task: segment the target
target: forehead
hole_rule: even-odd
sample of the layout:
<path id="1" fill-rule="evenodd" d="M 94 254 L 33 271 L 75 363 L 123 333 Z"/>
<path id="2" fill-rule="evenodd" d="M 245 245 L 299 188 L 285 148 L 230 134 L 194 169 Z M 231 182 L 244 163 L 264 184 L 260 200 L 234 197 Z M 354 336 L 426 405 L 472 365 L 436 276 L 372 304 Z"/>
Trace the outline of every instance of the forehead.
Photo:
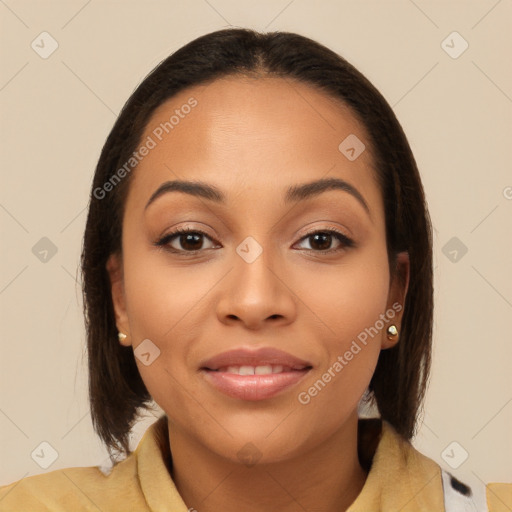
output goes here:
<path id="1" fill-rule="evenodd" d="M 179 179 L 195 179 L 211 183 L 238 196 L 259 192 L 264 195 L 277 194 L 291 185 L 322 178 L 337 177 L 347 180 L 361 191 L 369 201 L 379 208 L 381 204 L 368 138 L 364 127 L 344 104 L 312 86 L 289 79 L 270 77 L 262 78 L 226 77 L 207 84 L 188 88 L 165 102 L 156 109 L 146 126 L 142 138 L 142 143 L 151 139 L 153 147 L 137 166 L 130 189 L 130 194 L 140 199 L 149 198 L 157 186 L 165 181 Z M 344 140 L 362 142 L 366 148 L 354 161 L 339 149 Z"/>

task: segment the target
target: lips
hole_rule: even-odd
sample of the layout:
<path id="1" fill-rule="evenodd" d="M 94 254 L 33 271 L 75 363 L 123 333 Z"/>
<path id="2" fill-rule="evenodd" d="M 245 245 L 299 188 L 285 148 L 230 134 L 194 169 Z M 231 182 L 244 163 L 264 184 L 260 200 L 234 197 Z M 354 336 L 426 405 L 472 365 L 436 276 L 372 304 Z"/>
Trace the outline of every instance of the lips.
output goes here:
<path id="1" fill-rule="evenodd" d="M 277 349 L 271 348 L 263 348 L 258 350 L 238 349 L 222 353 L 201 363 L 200 371 L 207 383 L 220 392 L 233 398 L 249 401 L 256 401 L 268 399 L 292 387 L 302 380 L 312 368 L 311 364 L 307 361 Z"/>
<path id="2" fill-rule="evenodd" d="M 293 370 L 301 370 L 313 366 L 307 361 L 275 348 L 263 348 L 255 350 L 241 348 L 222 353 L 200 363 L 200 369 L 213 370 L 224 369 L 228 367 L 237 367 L 248 366 L 252 367 L 273 366 L 282 366 L 285 368 Z"/>

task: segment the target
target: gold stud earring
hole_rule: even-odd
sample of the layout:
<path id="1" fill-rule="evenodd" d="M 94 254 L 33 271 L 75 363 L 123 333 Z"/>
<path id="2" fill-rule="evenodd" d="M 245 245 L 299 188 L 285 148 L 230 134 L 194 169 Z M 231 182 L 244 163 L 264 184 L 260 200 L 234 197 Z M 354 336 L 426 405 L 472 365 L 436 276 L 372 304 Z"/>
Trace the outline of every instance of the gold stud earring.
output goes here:
<path id="1" fill-rule="evenodd" d="M 127 335 L 121 332 L 118 333 L 118 338 L 120 342 L 121 342 L 125 340 L 126 340 L 127 336 Z"/>
<path id="2" fill-rule="evenodd" d="M 387 331 L 388 339 L 392 339 L 398 336 L 398 330 L 396 326 L 397 325 L 391 324 L 387 329 Z"/>

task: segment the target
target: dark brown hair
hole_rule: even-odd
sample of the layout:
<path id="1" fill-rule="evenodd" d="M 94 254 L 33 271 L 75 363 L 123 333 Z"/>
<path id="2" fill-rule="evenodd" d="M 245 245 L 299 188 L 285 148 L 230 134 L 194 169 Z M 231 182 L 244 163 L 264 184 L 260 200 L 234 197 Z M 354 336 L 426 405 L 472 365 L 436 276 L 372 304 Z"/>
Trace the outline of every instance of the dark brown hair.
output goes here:
<path id="1" fill-rule="evenodd" d="M 142 408 L 147 407 L 152 399 L 139 374 L 132 349 L 119 344 L 106 261 L 112 253 L 120 253 L 123 210 L 131 177 L 130 173 L 107 193 L 97 193 L 129 159 L 140 143 L 142 134 L 153 112 L 165 101 L 188 87 L 209 82 L 222 77 L 237 75 L 281 77 L 311 85 L 347 105 L 366 129 L 374 165 L 384 201 L 387 245 L 391 276 L 395 273 L 396 253 L 407 250 L 410 258 L 410 283 L 404 309 L 399 343 L 393 348 L 381 351 L 376 369 L 369 385 L 371 403 L 377 404 L 380 413 L 405 439 L 411 439 L 415 433 L 417 418 L 422 405 L 430 371 L 433 306 L 432 265 L 432 238 L 430 220 L 419 173 L 406 137 L 390 106 L 374 86 L 354 67 L 333 51 L 310 39 L 297 34 L 284 32 L 259 33 L 252 30 L 235 28 L 216 31 L 193 40 L 160 63 L 140 84 L 125 104 L 103 147 L 93 180 L 81 259 L 89 371 L 89 389 L 93 426 L 111 454 L 115 451 L 129 455 L 129 433 Z"/>

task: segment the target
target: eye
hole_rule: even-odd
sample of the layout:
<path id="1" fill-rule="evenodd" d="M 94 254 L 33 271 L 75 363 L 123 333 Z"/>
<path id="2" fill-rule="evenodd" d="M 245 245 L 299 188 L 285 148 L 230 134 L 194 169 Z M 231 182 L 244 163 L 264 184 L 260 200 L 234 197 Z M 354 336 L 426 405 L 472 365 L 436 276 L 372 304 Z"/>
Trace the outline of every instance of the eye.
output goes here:
<path id="1" fill-rule="evenodd" d="M 179 228 L 174 231 L 166 235 L 156 242 L 155 246 L 164 247 L 172 252 L 179 253 L 195 253 L 205 249 L 202 238 L 204 237 L 211 241 L 211 239 L 205 232 L 195 229 Z M 354 241 L 339 231 L 331 229 L 313 231 L 309 233 L 300 240 L 300 242 L 312 240 L 314 246 L 306 249 L 316 252 L 325 253 L 331 253 L 355 246 Z M 332 249 L 331 245 L 333 241 L 338 243 L 339 247 Z M 209 248 L 215 248 L 215 244 L 214 246 Z"/>
<path id="2" fill-rule="evenodd" d="M 332 229 L 325 230 L 319 230 L 311 232 L 301 239 L 301 241 L 313 240 L 313 246 L 317 246 L 318 250 L 314 248 L 307 250 L 314 250 L 314 252 L 336 252 L 348 247 L 352 247 L 355 245 L 354 241 L 339 231 Z M 332 241 L 338 241 L 340 247 L 334 249 L 330 248 Z"/>
<path id="3" fill-rule="evenodd" d="M 205 237 L 211 240 L 207 234 L 200 230 L 194 229 L 180 228 L 166 235 L 154 244 L 158 246 L 163 246 L 174 252 L 186 252 L 193 253 L 198 251 L 204 249 L 203 244 L 202 237 Z M 181 248 L 172 246 L 173 241 L 178 243 L 175 245 L 181 245 Z"/>

